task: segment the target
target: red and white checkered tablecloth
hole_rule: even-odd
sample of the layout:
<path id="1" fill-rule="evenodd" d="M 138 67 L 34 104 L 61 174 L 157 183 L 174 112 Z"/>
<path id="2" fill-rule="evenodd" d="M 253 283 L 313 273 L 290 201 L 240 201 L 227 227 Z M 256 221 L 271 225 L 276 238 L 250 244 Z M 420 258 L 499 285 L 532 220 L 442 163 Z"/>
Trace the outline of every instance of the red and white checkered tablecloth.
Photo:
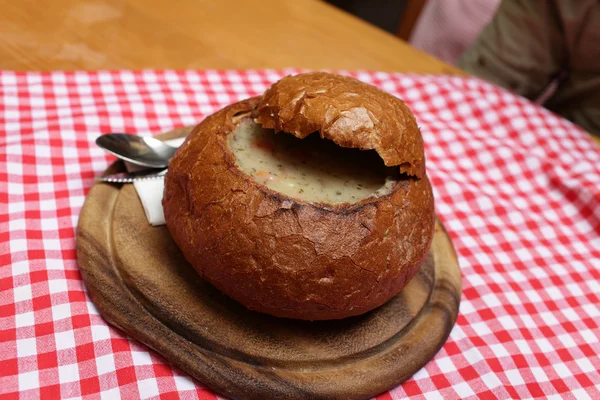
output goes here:
<path id="1" fill-rule="evenodd" d="M 425 140 L 428 172 L 436 194 L 436 207 L 454 242 L 463 274 L 463 295 L 458 320 L 448 340 L 436 357 L 407 382 L 377 399 L 422 398 L 600 398 L 600 151 L 580 128 L 518 97 L 473 78 L 374 73 L 353 73 L 357 77 L 404 99 L 415 112 Z M 152 351 L 107 325 L 87 296 L 76 261 L 75 226 L 87 192 L 112 159 L 94 145 L 95 138 L 103 132 L 128 132 L 146 135 L 196 123 L 224 105 L 262 92 L 270 83 L 295 70 L 269 71 L 177 71 L 33 73 L 0 72 L 0 399 L 25 398 L 189 398 L 216 399 L 215 395 Z"/>

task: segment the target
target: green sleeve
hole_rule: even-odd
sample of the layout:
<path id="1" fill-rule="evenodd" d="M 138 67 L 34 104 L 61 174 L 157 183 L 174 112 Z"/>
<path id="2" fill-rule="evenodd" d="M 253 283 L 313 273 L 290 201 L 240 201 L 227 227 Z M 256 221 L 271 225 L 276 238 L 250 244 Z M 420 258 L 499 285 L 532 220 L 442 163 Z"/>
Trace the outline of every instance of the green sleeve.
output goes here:
<path id="1" fill-rule="evenodd" d="M 484 29 L 475 41 L 459 60 L 459 66 L 468 72 L 531 99 L 535 99 L 560 72 L 567 57 L 565 53 L 560 19 L 553 1 L 503 0 L 490 23 Z"/>

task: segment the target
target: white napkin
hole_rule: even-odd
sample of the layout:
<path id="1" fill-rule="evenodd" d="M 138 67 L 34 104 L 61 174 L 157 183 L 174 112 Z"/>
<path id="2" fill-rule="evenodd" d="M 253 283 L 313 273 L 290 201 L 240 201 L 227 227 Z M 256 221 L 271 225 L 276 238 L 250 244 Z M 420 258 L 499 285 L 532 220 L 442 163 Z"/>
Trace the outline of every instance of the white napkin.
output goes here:
<path id="1" fill-rule="evenodd" d="M 164 177 L 160 177 L 160 178 L 137 181 L 133 183 L 135 189 L 141 202 L 148 221 L 151 225 L 156 226 L 165 225 L 165 219 L 162 204 L 162 200 L 164 188 Z M 174 147 L 178 147 L 184 142 L 185 138 L 179 138 L 165 141 L 165 143 Z M 146 168 L 125 162 L 128 172 L 133 172 L 141 170 Z"/>

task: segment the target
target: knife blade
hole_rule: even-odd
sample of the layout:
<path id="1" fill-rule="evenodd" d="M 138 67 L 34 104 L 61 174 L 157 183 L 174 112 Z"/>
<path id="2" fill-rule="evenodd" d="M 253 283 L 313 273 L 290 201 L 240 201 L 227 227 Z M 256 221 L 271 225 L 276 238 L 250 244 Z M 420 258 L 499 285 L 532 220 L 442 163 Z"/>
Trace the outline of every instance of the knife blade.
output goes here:
<path id="1" fill-rule="evenodd" d="M 157 179 L 161 178 L 167 173 L 167 168 L 158 172 L 155 170 L 135 172 L 130 173 L 124 172 L 118 173 L 102 176 L 97 177 L 96 180 L 99 181 L 111 183 L 131 183 L 137 181 Z"/>

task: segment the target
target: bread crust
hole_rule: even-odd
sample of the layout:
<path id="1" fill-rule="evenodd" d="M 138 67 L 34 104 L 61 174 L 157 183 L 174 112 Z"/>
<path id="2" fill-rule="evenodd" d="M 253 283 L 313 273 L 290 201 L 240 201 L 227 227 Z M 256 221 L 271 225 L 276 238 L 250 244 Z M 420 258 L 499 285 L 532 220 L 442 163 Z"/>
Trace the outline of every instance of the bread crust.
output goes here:
<path id="1" fill-rule="evenodd" d="M 227 137 L 235 128 L 239 115 L 255 115 L 259 123 L 271 99 L 266 95 L 235 103 L 208 117 L 193 130 L 172 160 L 166 177 L 163 204 L 168 229 L 188 261 L 201 276 L 226 294 L 250 309 L 282 317 L 310 320 L 338 319 L 364 313 L 383 304 L 399 292 L 414 275 L 425 259 L 432 239 L 435 218 L 432 189 L 426 175 L 400 180 L 386 196 L 366 198 L 355 204 L 335 204 L 311 203 L 283 195 L 257 182 L 238 167 L 235 155 L 228 146 Z M 335 141 L 335 130 L 330 129 L 326 136 Z M 344 139 L 337 139 L 345 144 L 356 144 Z M 401 154 L 382 149 L 383 154 Z"/>

